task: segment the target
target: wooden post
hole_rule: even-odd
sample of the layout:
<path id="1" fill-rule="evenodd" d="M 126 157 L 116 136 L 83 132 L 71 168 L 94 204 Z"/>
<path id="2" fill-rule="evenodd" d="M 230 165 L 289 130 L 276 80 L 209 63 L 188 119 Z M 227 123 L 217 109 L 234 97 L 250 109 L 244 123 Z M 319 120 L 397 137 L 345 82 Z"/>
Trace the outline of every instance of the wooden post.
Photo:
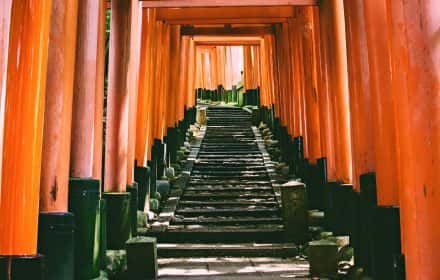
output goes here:
<path id="1" fill-rule="evenodd" d="M 335 150 L 334 156 L 335 160 L 335 179 L 341 182 L 350 183 L 352 179 L 351 160 L 350 118 L 349 114 L 348 83 L 345 30 L 343 5 L 342 0 L 323 1 L 321 7 L 321 29 L 325 29 L 321 44 L 325 46 L 327 54 L 325 58 L 326 60 L 327 74 L 330 79 L 331 87 L 328 95 L 331 99 L 330 103 L 333 111 L 333 123 L 330 128 L 334 130 L 333 134 Z"/>
<path id="2" fill-rule="evenodd" d="M 330 57 L 331 55 L 330 50 L 331 44 L 329 43 L 331 39 L 330 25 L 329 23 L 331 19 L 331 10 L 328 6 L 328 1 L 322 3 L 319 10 L 320 36 L 320 56 L 321 60 L 320 63 L 319 92 L 319 107 L 321 135 L 321 148 L 323 156 L 327 158 L 327 175 L 329 180 L 336 180 L 336 173 L 335 150 L 334 138 L 333 121 L 334 123 L 332 100 L 332 85 L 330 73 Z"/>
<path id="3" fill-rule="evenodd" d="M 76 47 L 76 57 L 74 87 L 72 122 L 71 143 L 70 176 L 72 177 L 93 178 L 94 146 L 94 139 L 96 134 L 95 121 L 97 78 L 98 39 L 100 23 L 100 2 L 95 0 L 85 0 L 78 3 L 78 31 Z"/>
<path id="4" fill-rule="evenodd" d="M 0 151 L 3 151 L 3 142 L 5 114 L 5 103 L 6 91 L 7 63 L 8 59 L 9 39 L 12 0 L 5 0 L 2 8 L 0 12 Z M 2 171 L 2 161 L 0 161 L 0 183 L 1 181 Z M 1 191 L 1 184 L 0 185 L 0 193 Z"/>
<path id="5" fill-rule="evenodd" d="M 180 62 L 179 77 L 180 77 L 179 81 L 180 87 L 179 85 L 178 100 L 176 105 L 177 115 L 177 120 L 183 119 L 184 115 L 184 107 L 186 99 L 187 94 L 186 94 L 189 82 L 188 80 L 189 74 L 187 70 L 188 65 L 189 61 L 188 57 L 189 55 L 189 51 L 190 37 L 183 35 L 181 45 Z"/>
<path id="6" fill-rule="evenodd" d="M 0 255 L 35 255 L 37 251 L 37 236 L 41 162 L 41 157 L 43 134 L 45 94 L 50 15 L 51 9 L 51 1 L 12 1 L 10 31 L 6 81 L 5 119 L 3 153 L 2 159 L 3 163 L 0 202 L 0 219 L 2 223 L 0 230 Z"/>
<path id="7" fill-rule="evenodd" d="M 359 181 L 360 175 L 375 171 L 375 141 L 372 140 L 374 133 L 373 117 L 371 113 L 372 107 L 368 53 L 366 37 L 366 30 L 362 0 L 344 0 L 347 43 L 347 52 L 349 81 L 350 103 L 351 132 L 353 159 L 353 183 L 354 187 L 357 191 L 361 190 Z"/>
<path id="8" fill-rule="evenodd" d="M 310 162 L 315 164 L 317 159 L 321 158 L 320 133 L 319 110 L 319 102 L 314 77 L 316 72 L 315 65 L 315 61 L 314 44 L 317 44 L 314 40 L 314 34 L 315 30 L 313 29 L 314 25 L 313 8 L 304 8 L 303 11 L 304 22 L 302 38 L 303 42 L 304 71 L 305 101 L 307 109 L 306 111 L 307 125 L 306 129 L 307 129 L 306 138 L 309 154 L 308 158 Z"/>
<path id="9" fill-rule="evenodd" d="M 440 52 L 438 48 L 439 11 L 440 7 L 438 1 L 387 1 L 388 14 L 391 18 L 392 36 L 391 45 L 393 77 L 393 93 L 397 98 L 396 108 L 398 128 L 399 164 L 400 185 L 399 194 L 403 248 L 405 259 L 406 279 L 436 279 L 440 277 L 440 269 L 436 261 L 440 256 L 440 243 L 438 239 L 440 228 L 436 214 L 439 210 L 440 202 L 435 190 L 440 183 L 439 165 L 440 129 L 439 125 L 440 121 L 439 101 L 440 77 L 439 64 Z"/>
<path id="10" fill-rule="evenodd" d="M 377 191 L 378 201 L 378 205 L 398 205 L 398 171 L 395 123 L 395 100 L 398 96 L 393 96 L 391 87 L 392 79 L 391 67 L 390 36 L 388 21 L 387 8 L 385 1 L 379 1 L 376 3 L 364 2 L 364 8 L 369 62 L 369 68 L 371 77 L 370 81 L 372 92 L 372 112 L 374 124 L 374 136 L 376 156 Z"/>
<path id="11" fill-rule="evenodd" d="M 193 39 L 190 40 L 189 52 L 188 73 L 189 73 L 188 80 L 187 96 L 185 104 L 187 108 L 191 107 L 195 105 L 194 94 L 193 94 L 195 87 L 195 77 L 194 73 L 196 62 L 195 49 L 195 43 Z"/>
<path id="12" fill-rule="evenodd" d="M 99 208 L 102 150 L 102 132 L 97 130 L 102 129 L 102 123 L 103 100 L 103 59 L 105 19 L 105 1 L 86 0 L 78 2 L 76 54 L 72 114 L 70 168 L 69 196 L 68 209 L 75 215 L 75 277 L 94 278 L 99 272 L 99 256 L 94 253 L 102 249 L 99 239 L 100 229 L 98 216 Z"/>
<path id="13" fill-rule="evenodd" d="M 130 50 L 129 48 L 130 56 L 127 77 L 128 81 L 127 88 L 129 95 L 128 115 L 127 156 L 127 186 L 133 186 L 134 182 L 134 172 L 137 126 L 138 91 L 139 87 L 139 79 L 140 73 L 139 71 L 141 55 L 140 56 L 141 48 L 142 13 L 142 8 L 137 1 L 132 1 L 131 5 L 130 40 Z"/>
<path id="14" fill-rule="evenodd" d="M 99 0 L 99 18 L 97 44 L 96 74 L 95 110 L 94 127 L 94 141 L 93 164 L 92 175 L 93 173 L 93 178 L 99 178 L 101 181 L 103 176 L 102 168 L 103 156 L 102 158 L 103 150 L 103 141 L 104 143 L 103 135 L 104 113 L 104 95 L 105 73 L 105 67 L 106 21 L 106 1 Z"/>
<path id="15" fill-rule="evenodd" d="M 66 212 L 68 207 L 67 199 L 68 195 L 69 162 L 70 154 L 70 137 L 72 110 L 73 84 L 75 64 L 75 53 L 77 14 L 78 4 L 74 1 L 54 0 L 52 10 L 48 63 L 48 72 L 46 86 L 46 97 L 44 135 L 43 141 L 42 166 L 40 197 L 40 211 L 47 212 Z"/>
<path id="16" fill-rule="evenodd" d="M 153 66 L 153 62 L 155 57 L 152 53 L 154 35 L 154 13 L 152 9 L 142 9 L 141 50 L 140 57 L 139 76 L 138 99 L 137 110 L 136 133 L 136 146 L 135 157 L 139 166 L 147 166 L 149 152 L 149 131 L 151 130 L 150 121 L 150 115 L 152 95 L 150 82 L 152 74 L 151 70 Z"/>
<path id="17" fill-rule="evenodd" d="M 105 162 L 104 190 L 107 192 L 125 192 L 127 179 L 128 115 L 130 96 L 128 89 L 128 71 L 130 55 L 131 1 L 112 1 L 111 18 L 110 52 L 109 63 L 109 83 L 107 101 L 107 124 Z"/>

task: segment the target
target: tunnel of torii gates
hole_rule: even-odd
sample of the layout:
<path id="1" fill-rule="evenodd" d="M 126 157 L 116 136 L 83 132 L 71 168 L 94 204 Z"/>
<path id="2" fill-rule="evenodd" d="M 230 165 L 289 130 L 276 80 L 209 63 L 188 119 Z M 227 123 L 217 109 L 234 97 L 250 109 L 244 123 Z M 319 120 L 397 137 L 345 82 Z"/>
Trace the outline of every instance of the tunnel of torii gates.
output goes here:
<path id="1" fill-rule="evenodd" d="M 156 149 L 166 142 L 171 143 L 178 127 L 188 125 L 194 115 L 195 93 L 198 87 L 215 89 L 220 83 L 228 90 L 243 70 L 245 90 L 258 88 L 261 111 L 271 115 L 282 131 L 297 147 L 310 170 L 317 167 L 325 168 L 325 183 L 320 191 L 333 186 L 346 196 L 340 200 L 345 213 L 356 213 L 355 205 L 364 203 L 363 195 L 373 195 L 381 212 L 384 240 L 391 236 L 403 254 L 407 279 L 440 279 L 440 227 L 437 220 L 440 209 L 440 97 L 439 93 L 440 61 L 440 2 L 435 0 L 372 0 L 274 0 L 198 1 L 175 0 L 153 1 L 119 0 L 2 0 L 0 7 L 0 38 L 1 142 L 0 251 L 2 266 L 6 262 L 9 273 L 19 273 L 24 267 L 29 271 L 38 266 L 45 245 L 45 231 L 56 226 L 73 227 L 73 218 L 68 211 L 75 212 L 76 228 L 96 218 L 92 212 L 106 200 L 110 226 L 120 229 L 127 217 L 117 211 L 136 189 L 134 170 L 157 169 Z M 108 62 L 106 58 L 106 9 L 111 9 Z M 119 247 L 117 232 L 107 228 L 108 247 Z M 366 219 L 361 215 L 354 215 L 357 231 L 363 233 Z M 231 49 L 242 45 L 243 61 L 234 61 Z M 68 255 L 70 243 L 58 244 Z M 90 246 L 85 238 L 82 244 L 75 244 L 75 248 Z M 82 196 L 87 196 L 87 205 L 78 205 Z M 105 96 L 104 85 L 108 72 L 108 89 Z M 233 69 L 235 63 L 242 63 L 243 69 Z M 107 133 L 103 136 L 104 112 Z"/>

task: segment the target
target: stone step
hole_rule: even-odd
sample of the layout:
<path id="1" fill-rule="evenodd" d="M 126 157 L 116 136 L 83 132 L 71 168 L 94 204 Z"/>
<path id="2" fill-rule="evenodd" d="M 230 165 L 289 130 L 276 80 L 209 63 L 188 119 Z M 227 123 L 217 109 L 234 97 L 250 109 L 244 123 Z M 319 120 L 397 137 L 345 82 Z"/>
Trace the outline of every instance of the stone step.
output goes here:
<path id="1" fill-rule="evenodd" d="M 180 215 L 186 217 L 196 217 L 200 216 L 207 217 L 217 217 L 221 216 L 236 217 L 248 216 L 253 217 L 262 217 L 267 216 L 280 215 L 280 209 L 277 207 L 264 207 L 260 206 L 240 207 L 221 208 L 218 206 L 211 207 L 195 208 L 184 208 L 180 207 L 176 212 L 176 215 Z"/>
<path id="2" fill-rule="evenodd" d="M 172 220 L 172 224 L 189 225 L 247 225 L 270 224 L 282 224 L 282 218 L 277 216 L 269 217 L 238 217 L 232 216 L 204 217 L 198 216 L 200 217 L 181 217 L 175 216 Z"/>
<path id="3" fill-rule="evenodd" d="M 191 175 L 208 175 L 221 176 L 225 176 L 246 175 L 260 175 L 268 173 L 266 172 L 268 171 L 264 169 L 264 166 L 260 166 L 259 170 L 253 169 L 254 170 L 246 169 L 248 170 L 244 169 L 246 167 L 241 165 L 242 169 L 241 170 L 236 168 L 232 170 L 224 169 L 220 169 L 221 167 L 220 165 L 219 168 L 212 168 L 212 166 L 208 167 L 210 168 L 205 168 L 201 170 L 197 169 L 198 168 L 193 169 Z"/>
<path id="4" fill-rule="evenodd" d="M 271 186 L 263 187 L 265 186 L 257 187 L 246 187 L 242 185 L 239 185 L 235 186 L 220 186 L 222 187 L 216 186 L 200 186 L 188 187 L 184 190 L 189 191 L 204 191 L 215 192 L 234 191 L 248 191 L 246 192 L 255 191 L 272 191 L 272 187 Z"/>
<path id="5" fill-rule="evenodd" d="M 243 159 L 252 160 L 262 160 L 262 155 L 260 154 L 223 154 L 223 155 L 199 153 L 198 158 L 202 160 L 206 160 L 207 159 L 211 160 L 224 161 L 230 161 L 234 159 L 243 160 Z"/>
<path id="6" fill-rule="evenodd" d="M 196 243 L 159 243 L 157 246 L 157 252 L 159 257 L 165 258 L 188 257 L 278 257 L 282 258 L 289 257 L 293 257 L 298 255 L 298 248 L 296 245 L 289 243 L 246 243 L 226 244 L 220 243 L 216 244 Z"/>
<path id="7" fill-rule="evenodd" d="M 187 191 L 183 194 L 183 198 L 187 199 L 191 198 L 195 198 L 195 200 L 200 199 L 205 199 L 210 197 L 211 199 L 234 198 L 269 198 L 275 195 L 270 191 L 252 191 L 254 192 L 246 191 L 247 192 L 241 191 L 231 191 L 229 190 L 221 192 L 220 191 L 216 192 L 206 191 L 200 191 L 196 190 L 198 191 Z"/>
<path id="8" fill-rule="evenodd" d="M 225 207 L 248 206 L 266 206 L 270 207 L 279 206 L 275 199 L 271 200 L 261 199 L 237 199 L 235 200 L 229 200 L 207 201 L 185 200 L 180 200 L 179 205 L 181 207 L 187 207 L 191 206 L 195 208 L 200 207 L 206 206 L 210 207 L 214 206 L 219 207 Z"/>
<path id="9" fill-rule="evenodd" d="M 247 242 L 272 242 L 281 243 L 285 241 L 285 233 L 283 225 L 279 224 L 261 224 L 257 225 L 242 225 L 238 226 L 224 225 L 171 225 L 167 231 L 155 231 L 151 229 L 140 229 L 138 233 L 139 235 L 156 237 L 159 242 L 200 242 L 205 243 L 216 242 L 232 243 Z"/>
<path id="10" fill-rule="evenodd" d="M 261 159 L 243 160 L 236 160 L 238 159 L 230 160 L 221 160 L 201 159 L 197 159 L 194 165 L 194 168 L 200 168 L 198 167 L 205 168 L 251 168 L 265 168 L 262 157 Z"/>
<path id="11" fill-rule="evenodd" d="M 263 165 L 255 165 L 249 166 L 245 165 L 233 166 L 227 165 L 223 166 L 209 165 L 204 165 L 198 164 L 196 163 L 193 168 L 192 172 L 198 171 L 196 172 L 205 172 L 209 171 L 214 172 L 218 171 L 225 172 L 233 172 L 252 171 L 266 171 L 266 167 Z"/>
<path id="12" fill-rule="evenodd" d="M 239 179 L 246 180 L 264 180 L 269 181 L 269 178 L 266 172 L 262 174 L 246 174 L 228 175 L 224 175 L 204 174 L 197 174 L 191 175 L 191 180 L 203 180 L 201 179 L 208 180 L 234 180 L 234 179 L 238 181 Z"/>
<path id="13" fill-rule="evenodd" d="M 208 186 L 212 185 L 229 186 L 243 185 L 250 186 L 262 185 L 266 185 L 270 183 L 268 180 L 248 180 L 244 181 L 235 179 L 221 180 L 203 180 L 192 178 L 191 180 L 190 178 L 189 186 L 202 185 Z"/>

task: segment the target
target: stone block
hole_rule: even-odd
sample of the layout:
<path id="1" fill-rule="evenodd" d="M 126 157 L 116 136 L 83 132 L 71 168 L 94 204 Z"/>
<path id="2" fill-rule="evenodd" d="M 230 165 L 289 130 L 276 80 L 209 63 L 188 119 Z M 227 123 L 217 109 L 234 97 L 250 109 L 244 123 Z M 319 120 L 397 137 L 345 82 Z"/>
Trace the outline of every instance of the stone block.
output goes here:
<path id="1" fill-rule="evenodd" d="M 128 271 L 129 279 L 157 279 L 158 272 L 157 255 L 157 243 L 156 238 L 150 237 L 138 237 L 130 239 L 126 242 L 127 260 L 127 267 Z"/>
<path id="2" fill-rule="evenodd" d="M 338 245 L 335 243 L 327 240 L 309 241 L 309 253 L 310 273 L 312 277 L 323 277 L 332 278 L 337 276 L 338 268 L 337 256 L 338 254 Z"/>

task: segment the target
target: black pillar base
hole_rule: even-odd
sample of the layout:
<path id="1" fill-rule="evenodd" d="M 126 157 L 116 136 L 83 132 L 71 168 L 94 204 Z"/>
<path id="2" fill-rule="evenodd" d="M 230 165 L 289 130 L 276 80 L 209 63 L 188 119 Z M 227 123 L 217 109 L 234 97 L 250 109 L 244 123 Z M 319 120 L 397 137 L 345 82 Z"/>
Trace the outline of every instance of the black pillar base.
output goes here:
<path id="1" fill-rule="evenodd" d="M 130 194 L 130 210 L 131 230 L 132 236 L 136 236 L 137 234 L 137 219 L 138 199 L 138 183 L 134 182 L 131 186 L 127 186 L 127 190 Z"/>
<path id="2" fill-rule="evenodd" d="M 360 220 L 361 222 L 360 227 L 358 248 L 355 248 L 355 259 L 356 265 L 363 267 L 367 274 L 371 275 L 372 271 L 372 252 L 373 242 L 371 226 L 374 222 L 373 217 L 373 212 L 377 205 L 376 181 L 376 177 L 374 172 L 370 173 L 360 175 Z"/>
<path id="3" fill-rule="evenodd" d="M 149 202 L 150 186 L 150 177 L 151 171 L 150 167 L 144 167 L 136 166 L 135 168 L 134 177 L 135 175 L 135 180 L 138 184 L 138 210 L 143 211 L 144 211 L 146 201 Z"/>
<path id="4" fill-rule="evenodd" d="M 38 252 L 42 254 L 46 257 L 46 263 L 47 270 L 46 280 L 57 280 L 61 279 L 66 280 L 74 280 L 74 217 L 72 213 L 56 213 L 40 212 L 39 217 L 38 248 Z"/>
<path id="5" fill-rule="evenodd" d="M 101 198 L 99 201 L 99 231 L 100 235 L 99 244 L 99 260 L 100 266 L 101 268 L 105 268 L 107 264 L 106 261 L 107 239 L 107 205 L 106 200 Z"/>
<path id="6" fill-rule="evenodd" d="M 399 207 L 393 206 L 379 206 L 374 209 L 373 217 L 374 221 L 373 228 L 373 274 L 373 279 L 383 279 L 400 280 L 401 274 L 401 267 L 398 267 L 396 260 L 401 256 L 400 227 L 400 222 Z"/>
<path id="7" fill-rule="evenodd" d="M 110 192 L 102 194 L 107 204 L 107 249 L 112 250 L 120 250 L 125 248 L 125 243 L 131 236 L 130 202 L 131 193 L 125 192 L 120 193 L 116 192 Z"/>
<path id="8" fill-rule="evenodd" d="M 15 280 L 26 280 L 30 279 L 35 280 L 43 280 L 50 279 L 46 277 L 45 257 L 40 254 L 35 255 L 13 256 L 0 256 L 0 279 L 4 280 L 8 279 Z M 7 272 L 10 271 L 10 274 Z"/>
<path id="9" fill-rule="evenodd" d="M 150 178 L 149 190 L 150 198 L 155 198 L 155 196 L 157 188 L 156 184 L 157 178 L 157 164 L 156 160 L 153 159 L 148 161 L 148 166 L 150 169 L 150 174 L 149 178 Z M 147 201 L 144 203 L 149 203 L 149 201 Z"/>
<path id="10" fill-rule="evenodd" d="M 75 261 L 75 279 L 89 279 L 98 277 L 101 264 L 99 257 L 95 252 L 100 250 L 99 245 L 100 229 L 99 222 L 100 222 L 99 209 L 100 184 L 98 180 L 90 178 L 70 178 L 69 183 L 69 212 L 74 213 L 75 227 L 75 247 L 74 251 Z"/>

